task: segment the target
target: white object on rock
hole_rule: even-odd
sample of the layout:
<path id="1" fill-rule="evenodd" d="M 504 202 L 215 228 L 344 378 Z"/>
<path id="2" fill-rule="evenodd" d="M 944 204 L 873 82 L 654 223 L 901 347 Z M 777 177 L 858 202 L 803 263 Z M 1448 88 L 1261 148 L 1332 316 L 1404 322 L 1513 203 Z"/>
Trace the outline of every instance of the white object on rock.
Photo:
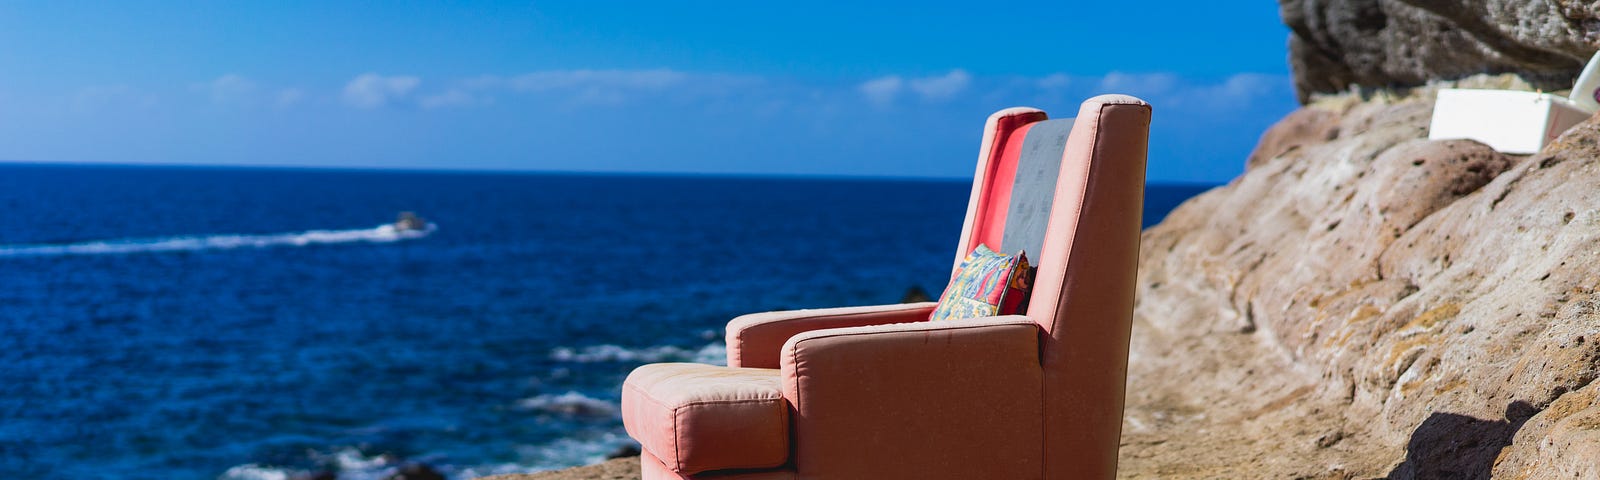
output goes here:
<path id="1" fill-rule="evenodd" d="M 1596 52 L 1582 71 L 1575 84 L 1568 98 L 1577 105 L 1591 112 L 1600 112 L 1600 52 Z"/>
<path id="2" fill-rule="evenodd" d="M 1590 117 L 1594 112 L 1569 99 L 1543 93 L 1504 90 L 1440 89 L 1438 95 L 1429 129 L 1429 139 L 1470 139 L 1482 142 L 1501 152 L 1515 154 L 1531 154 L 1537 152 L 1572 126 Z M 1596 83 L 1600 83 L 1600 74 L 1592 74 L 1586 69 L 1584 75 Z"/>

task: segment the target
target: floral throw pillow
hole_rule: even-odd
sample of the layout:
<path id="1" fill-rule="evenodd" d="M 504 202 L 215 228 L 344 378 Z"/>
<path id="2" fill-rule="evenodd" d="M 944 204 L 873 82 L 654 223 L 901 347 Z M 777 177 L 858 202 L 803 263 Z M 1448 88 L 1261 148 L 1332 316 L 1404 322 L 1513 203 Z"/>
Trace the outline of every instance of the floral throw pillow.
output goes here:
<path id="1" fill-rule="evenodd" d="M 1012 255 L 1002 254 L 994 251 L 985 245 L 980 245 L 965 258 L 942 295 L 939 304 L 929 317 L 932 321 L 1017 314 L 1025 311 L 1027 299 L 1031 290 L 1034 270 L 1029 264 L 1023 252 Z"/>

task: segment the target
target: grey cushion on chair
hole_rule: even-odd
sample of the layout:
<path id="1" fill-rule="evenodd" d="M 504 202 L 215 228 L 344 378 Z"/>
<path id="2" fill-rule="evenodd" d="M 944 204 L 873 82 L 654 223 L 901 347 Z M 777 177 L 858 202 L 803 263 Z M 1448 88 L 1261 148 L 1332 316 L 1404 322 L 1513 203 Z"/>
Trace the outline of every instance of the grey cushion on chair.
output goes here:
<path id="1" fill-rule="evenodd" d="M 1014 255 L 1020 251 L 1025 252 L 1031 260 L 1037 262 L 1047 228 L 1058 177 L 1068 135 L 1075 120 L 1068 118 L 1041 121 L 1031 125 L 1018 158 L 1017 170 L 1012 188 L 1005 229 L 998 252 Z"/>

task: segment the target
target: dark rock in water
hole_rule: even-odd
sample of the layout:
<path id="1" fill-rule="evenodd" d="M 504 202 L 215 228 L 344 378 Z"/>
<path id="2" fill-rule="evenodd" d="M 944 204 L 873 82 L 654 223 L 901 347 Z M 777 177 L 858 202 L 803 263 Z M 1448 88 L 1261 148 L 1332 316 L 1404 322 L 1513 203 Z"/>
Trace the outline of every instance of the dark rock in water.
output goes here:
<path id="1" fill-rule="evenodd" d="M 395 473 L 389 476 L 386 480 L 446 480 L 445 476 L 426 464 L 415 463 L 403 466 Z"/>
<path id="2" fill-rule="evenodd" d="M 636 457 L 641 455 L 641 451 L 639 445 L 631 444 L 624 445 L 618 448 L 606 456 L 606 460 L 629 457 Z"/>
<path id="3" fill-rule="evenodd" d="M 312 473 L 297 475 L 290 478 L 293 480 L 337 480 L 337 474 L 332 471 L 325 470 Z"/>
<path id="4" fill-rule="evenodd" d="M 1550 90 L 1569 89 L 1584 64 L 1600 45 L 1600 4 L 1589 1 L 1564 0 L 1279 0 L 1281 18 L 1292 31 L 1289 39 L 1290 63 L 1302 104 L 1314 93 L 1346 92 L 1353 84 L 1365 87 L 1416 86 L 1435 79 L 1450 80 L 1481 73 L 1518 73 L 1535 87 Z"/>
<path id="5" fill-rule="evenodd" d="M 928 293 L 919 286 L 911 286 L 900 301 L 900 303 L 915 303 L 932 301 L 933 299 Z"/>

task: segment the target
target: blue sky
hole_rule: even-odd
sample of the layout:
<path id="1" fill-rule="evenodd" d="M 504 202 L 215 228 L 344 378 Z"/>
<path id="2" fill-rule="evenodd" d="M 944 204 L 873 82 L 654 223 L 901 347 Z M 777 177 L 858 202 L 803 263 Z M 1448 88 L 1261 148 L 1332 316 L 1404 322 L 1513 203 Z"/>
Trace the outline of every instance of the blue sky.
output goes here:
<path id="1" fill-rule="evenodd" d="M 1161 0 L 1142 2 L 879 3 L 829 2 L 339 2 L 111 2 L 89 6 L 65 2 L 0 2 L 0 159 L 9 161 L 586 171 L 941 177 L 970 177 L 984 118 L 995 109 L 1024 104 L 1071 117 L 1082 99 L 1101 93 L 1132 93 L 1154 104 L 1150 174 L 1153 181 L 1223 182 L 1237 175 L 1261 131 L 1296 106 L 1286 64 L 1286 35 L 1273 2 L 1186 2 Z"/>

